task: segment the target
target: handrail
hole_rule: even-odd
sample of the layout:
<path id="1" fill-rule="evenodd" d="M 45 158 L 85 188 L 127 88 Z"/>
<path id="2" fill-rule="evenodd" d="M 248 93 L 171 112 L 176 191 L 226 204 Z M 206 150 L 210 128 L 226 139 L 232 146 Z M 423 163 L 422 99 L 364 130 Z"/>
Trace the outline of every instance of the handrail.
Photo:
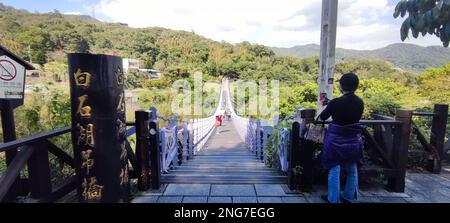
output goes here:
<path id="1" fill-rule="evenodd" d="M 53 154 L 62 162 L 73 168 L 75 167 L 74 160 L 71 156 L 48 140 L 50 138 L 62 135 L 71 132 L 71 126 L 62 128 L 9 142 L 0 144 L 0 152 L 8 151 L 14 149 L 18 149 L 16 154 L 9 164 L 4 174 L 0 179 L 0 201 L 4 201 L 9 193 L 13 196 L 17 196 L 16 191 L 11 191 L 20 176 L 20 171 L 27 165 L 28 165 L 30 185 L 40 185 L 31 190 L 31 195 L 47 201 L 57 200 L 64 195 L 64 191 L 73 191 L 76 187 L 75 183 L 69 184 L 55 190 L 53 190 L 51 183 L 49 165 L 48 159 L 42 159 L 36 160 L 36 157 L 42 157 L 42 155 L 49 153 Z M 31 164 L 30 159 L 35 159 Z"/>
<path id="2" fill-rule="evenodd" d="M 176 155 L 178 151 L 178 133 L 177 126 L 170 125 L 165 127 L 160 130 L 161 152 L 161 171 L 164 172 L 168 172 L 169 167 L 172 162 L 176 156 Z"/>
<path id="3" fill-rule="evenodd" d="M 41 141 L 41 140 L 54 137 L 68 133 L 71 131 L 71 127 L 66 127 L 62 128 L 47 132 L 32 136 L 27 137 L 13 141 L 0 144 L 0 152 L 3 152 L 18 148 L 19 147 L 36 142 Z"/>
<path id="4" fill-rule="evenodd" d="M 392 120 L 361 120 L 359 123 L 359 124 L 371 126 L 372 125 L 384 125 L 388 124 L 393 125 L 400 125 L 401 123 L 400 121 Z M 314 124 L 330 124 L 333 122 L 329 121 L 315 121 Z"/>
<path id="5" fill-rule="evenodd" d="M 202 144 L 202 141 L 208 137 L 209 133 L 212 133 L 213 129 L 214 130 L 214 126 L 212 129 L 211 127 L 207 134 L 204 135 L 197 143 L 193 145 L 193 147 L 197 147 L 201 142 Z"/>
<path id="6" fill-rule="evenodd" d="M 416 116 L 427 116 L 432 117 L 440 115 L 432 112 L 413 112 L 413 114 L 411 115 Z"/>

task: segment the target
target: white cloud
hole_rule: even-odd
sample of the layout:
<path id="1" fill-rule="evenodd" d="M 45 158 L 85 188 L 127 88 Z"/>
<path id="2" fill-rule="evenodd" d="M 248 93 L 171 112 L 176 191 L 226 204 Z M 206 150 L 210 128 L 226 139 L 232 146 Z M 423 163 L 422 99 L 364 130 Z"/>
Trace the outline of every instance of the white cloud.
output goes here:
<path id="1" fill-rule="evenodd" d="M 83 13 L 79 12 L 66 12 L 63 14 L 68 15 L 80 15 Z"/>
<path id="2" fill-rule="evenodd" d="M 320 33 L 321 1 L 315 0 L 279 0 L 275 1 L 265 0 L 256 1 L 242 0 L 110 0 L 103 0 L 95 7 L 98 12 L 116 22 L 128 23 L 131 27 L 149 27 L 156 26 L 179 30 L 194 31 L 199 34 L 218 41 L 224 40 L 233 43 L 247 41 L 271 46 L 288 47 L 312 43 L 319 43 Z M 372 49 L 382 47 L 391 43 L 400 42 L 399 31 L 401 20 L 396 21 L 392 16 L 394 6 L 390 5 L 388 0 L 369 1 L 365 0 L 339 0 L 339 11 L 337 45 L 341 47 L 357 49 Z M 440 43 L 436 37 L 426 37 L 419 40 L 410 40 L 409 42 L 424 45 L 435 45 Z"/>

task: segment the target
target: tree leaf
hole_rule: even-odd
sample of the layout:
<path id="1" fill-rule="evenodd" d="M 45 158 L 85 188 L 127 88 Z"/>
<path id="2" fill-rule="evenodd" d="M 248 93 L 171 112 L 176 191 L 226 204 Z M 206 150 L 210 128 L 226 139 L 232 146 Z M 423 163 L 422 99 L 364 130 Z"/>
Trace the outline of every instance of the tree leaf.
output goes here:
<path id="1" fill-rule="evenodd" d="M 432 11 L 433 19 L 434 20 L 438 20 L 440 15 L 440 8 L 439 10 L 438 6 L 436 6 L 430 11 Z"/>
<path id="2" fill-rule="evenodd" d="M 425 29 L 421 31 L 421 33 L 423 37 L 427 34 L 427 30 Z"/>
<path id="3" fill-rule="evenodd" d="M 410 27 L 410 22 L 408 17 L 402 24 L 401 29 L 401 40 L 404 41 L 405 41 L 408 36 Z"/>
<path id="4" fill-rule="evenodd" d="M 406 14 L 407 10 L 407 6 L 406 2 L 400 6 L 401 17 L 404 17 Z"/>
<path id="5" fill-rule="evenodd" d="M 416 20 L 415 28 L 419 31 L 422 31 L 424 28 L 425 24 L 424 17 L 421 15 L 419 15 Z"/>
<path id="6" fill-rule="evenodd" d="M 396 5 L 395 9 L 393 17 L 394 15 L 394 18 L 397 18 L 400 14 L 400 10 L 401 6 L 403 3 L 404 2 L 400 2 Z"/>

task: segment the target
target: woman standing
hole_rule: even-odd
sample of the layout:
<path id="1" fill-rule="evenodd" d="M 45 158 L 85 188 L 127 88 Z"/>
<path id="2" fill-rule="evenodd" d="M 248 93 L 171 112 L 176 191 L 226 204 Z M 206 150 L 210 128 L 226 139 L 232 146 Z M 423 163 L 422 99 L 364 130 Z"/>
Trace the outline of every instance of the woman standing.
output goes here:
<path id="1" fill-rule="evenodd" d="M 358 182 L 358 176 L 357 163 L 362 159 L 363 153 L 363 145 L 361 136 L 363 127 L 358 124 L 364 112 L 364 103 L 355 93 L 359 85 L 359 80 L 357 76 L 351 72 L 342 76 L 340 80 L 340 90 L 343 94 L 343 96 L 330 101 L 327 107 L 320 115 L 320 120 L 326 120 L 332 117 L 332 124 L 330 124 L 324 139 L 324 147 L 322 155 L 322 160 L 324 169 L 329 171 L 328 178 L 328 194 L 321 198 L 330 203 L 334 203 L 345 202 L 350 203 L 357 200 Z M 343 193 L 340 192 L 340 175 L 341 169 L 346 170 L 347 174 L 346 184 Z"/>

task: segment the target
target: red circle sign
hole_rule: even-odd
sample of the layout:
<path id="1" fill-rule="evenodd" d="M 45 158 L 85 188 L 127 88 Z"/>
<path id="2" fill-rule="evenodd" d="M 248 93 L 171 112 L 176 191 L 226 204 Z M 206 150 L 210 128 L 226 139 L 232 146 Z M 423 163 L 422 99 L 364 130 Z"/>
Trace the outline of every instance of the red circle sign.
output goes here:
<path id="1" fill-rule="evenodd" d="M 15 78 L 17 74 L 17 70 L 13 63 L 7 60 L 0 60 L 0 79 L 6 81 L 10 81 L 14 79 Z"/>

